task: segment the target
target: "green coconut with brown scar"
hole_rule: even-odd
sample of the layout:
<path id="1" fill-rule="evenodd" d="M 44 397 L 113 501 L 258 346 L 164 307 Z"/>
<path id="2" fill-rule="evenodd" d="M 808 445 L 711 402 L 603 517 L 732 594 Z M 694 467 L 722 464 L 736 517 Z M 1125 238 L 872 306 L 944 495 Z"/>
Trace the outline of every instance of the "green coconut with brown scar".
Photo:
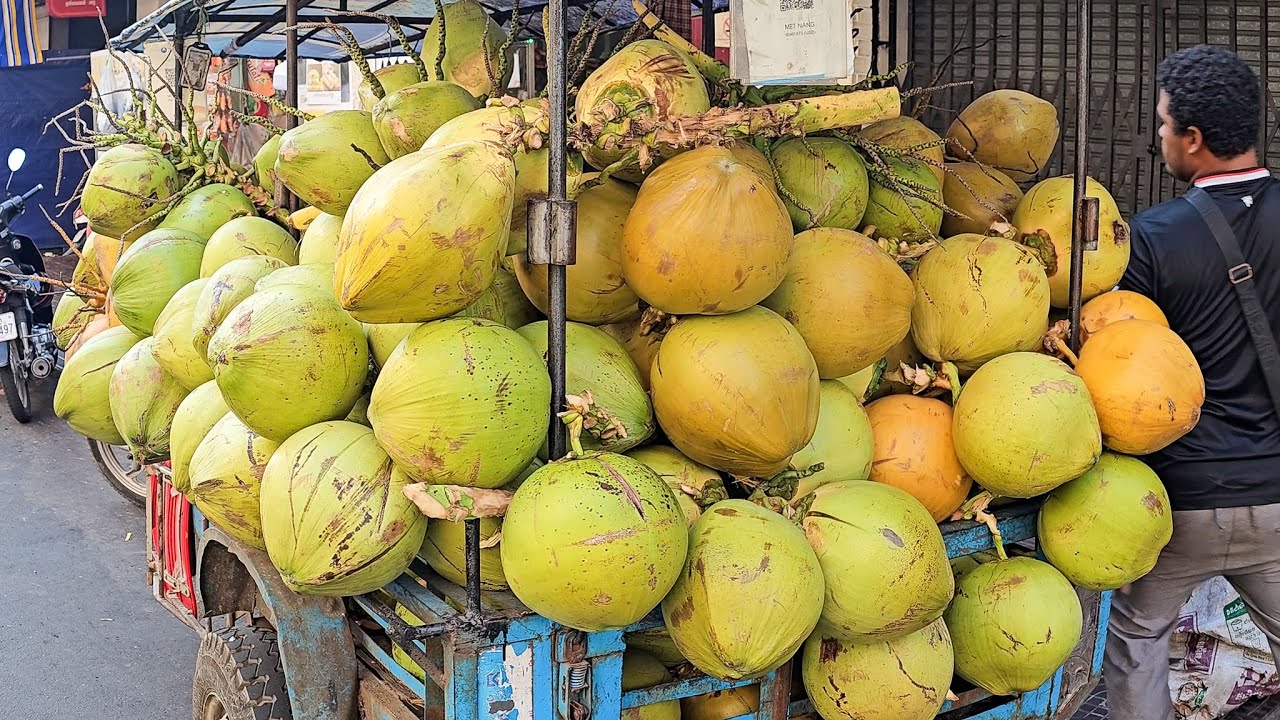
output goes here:
<path id="1" fill-rule="evenodd" d="M 378 169 L 390 161 L 377 135 L 370 112 L 359 110 L 339 110 L 326 113 L 282 134 L 274 167 L 275 175 L 285 186 L 305 202 L 329 214 L 340 215 L 344 213 L 359 189 Z"/>

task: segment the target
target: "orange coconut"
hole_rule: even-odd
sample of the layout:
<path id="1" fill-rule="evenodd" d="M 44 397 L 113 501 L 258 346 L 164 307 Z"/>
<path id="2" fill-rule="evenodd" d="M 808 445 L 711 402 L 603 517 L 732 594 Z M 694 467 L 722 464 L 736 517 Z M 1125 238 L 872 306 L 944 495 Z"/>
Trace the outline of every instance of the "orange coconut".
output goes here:
<path id="1" fill-rule="evenodd" d="M 886 396 L 869 404 L 866 409 L 872 428 L 874 458 L 870 473 L 871 480 L 900 488 L 918 499 L 938 522 L 946 519 L 963 504 L 972 486 L 972 481 L 958 461 L 952 439 L 953 412 L 950 405 L 940 400 L 903 394 Z"/>
<path id="2" fill-rule="evenodd" d="M 1085 338 L 1111 323 L 1122 320 L 1139 319 L 1154 322 L 1165 327 L 1169 327 L 1168 321 L 1162 310 L 1150 299 L 1138 293 L 1124 290 L 1114 290 L 1098 296 L 1084 304 L 1081 310 L 1081 327 Z"/>
<path id="3" fill-rule="evenodd" d="M 1160 450 L 1184 435 L 1196 425 L 1205 399 L 1205 384 L 1197 360 L 1184 342 L 1169 328 L 1148 320 L 1131 319 L 1114 322 L 1093 333 L 1082 348 L 1075 370 L 1087 386 L 1097 412 L 1104 445 L 1114 451 L 1134 455 L 1144 455 Z"/>

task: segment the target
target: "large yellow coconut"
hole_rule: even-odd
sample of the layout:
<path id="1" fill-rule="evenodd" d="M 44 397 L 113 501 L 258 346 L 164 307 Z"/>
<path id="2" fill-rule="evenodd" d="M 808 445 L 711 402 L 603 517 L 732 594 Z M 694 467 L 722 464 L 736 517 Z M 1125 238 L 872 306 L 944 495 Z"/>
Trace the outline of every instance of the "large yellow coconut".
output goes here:
<path id="1" fill-rule="evenodd" d="M 812 439 L 817 425 L 820 396 L 818 371 L 801 335 L 785 319 L 765 308 L 755 307 L 727 316 L 684 318 L 670 331 L 660 347 L 652 368 L 651 385 L 656 415 L 667 436 L 678 449 L 697 462 L 738 476 L 769 477 L 786 468 L 792 456 Z"/>
<path id="2" fill-rule="evenodd" d="M 188 391 L 155 360 L 153 349 L 156 339 L 152 337 L 143 339 L 122 356 L 113 369 L 110 384 L 110 402 L 112 419 L 133 455 L 142 463 L 156 462 L 168 459 L 170 430 L 175 413 Z"/>
<path id="3" fill-rule="evenodd" d="M 198 351 L 193 341 L 193 317 L 196 304 L 209 279 L 201 278 L 187 284 L 175 294 L 158 317 L 155 323 L 153 337 L 155 341 L 152 352 L 160 366 L 186 388 L 191 390 L 213 379 L 212 372 L 202 353 Z"/>
<path id="4" fill-rule="evenodd" d="M 209 342 L 225 318 L 233 308 L 254 292 L 255 282 L 277 269 L 286 267 L 285 263 L 276 257 L 253 255 L 231 261 L 213 273 L 200 293 L 192 312 L 192 343 L 200 357 L 207 359 L 207 351 Z"/>
<path id="5" fill-rule="evenodd" d="M 266 549 L 262 536 L 260 501 L 261 482 L 268 462 L 279 444 L 255 433 L 243 424 L 232 411 L 218 420 L 197 447 L 190 460 L 188 497 L 214 525 L 238 541 L 260 549 Z"/>
<path id="6" fill-rule="evenodd" d="M 344 308 L 362 322 L 382 323 L 421 322 L 449 316 L 473 302 L 492 284 L 506 242 L 514 193 L 515 171 L 511 156 L 495 145 L 482 142 L 467 142 L 418 152 L 397 159 L 375 174 L 355 197 L 343 221 L 335 270 L 336 293 Z"/>
<path id="7" fill-rule="evenodd" d="M 577 249 L 576 263 L 567 269 L 566 303 L 568 320 L 594 325 L 600 325 L 627 320 L 639 314 L 638 299 L 623 277 L 622 251 L 623 225 L 637 197 L 637 192 L 633 186 L 614 180 L 607 180 L 602 184 L 578 194 Z M 521 287 L 532 302 L 544 313 L 548 312 L 547 293 L 547 266 L 530 264 L 527 255 L 520 255 L 515 261 L 515 271 Z"/>
<path id="8" fill-rule="evenodd" d="M 306 203 L 330 214 L 344 214 L 358 190 L 376 171 L 390 161 L 375 131 L 371 112 L 356 110 L 337 110 L 325 113 L 282 134 L 274 168 L 277 178 Z"/>
<path id="9" fill-rule="evenodd" d="M 588 125 L 599 138 L 583 152 L 587 161 L 598 169 L 604 169 L 624 158 L 628 151 L 617 146 L 616 137 L 627 130 L 635 120 L 664 120 L 676 116 L 700 115 L 710 109 L 710 101 L 703 78 L 689 58 L 671 45 L 659 40 L 650 39 L 634 42 L 622 48 L 588 76 L 577 92 L 575 111 L 577 120 Z M 635 183 L 643 178 L 645 170 L 632 161 L 615 176 Z"/>
<path id="10" fill-rule="evenodd" d="M 644 183 L 624 227 L 622 262 L 625 281 L 640 298 L 661 311 L 674 314 L 726 314 L 749 308 L 771 294 L 784 279 L 793 249 L 792 223 L 771 178 L 766 178 L 740 156 L 725 148 L 706 147 L 686 152 L 663 164 Z"/>
<path id="11" fill-rule="evenodd" d="M 1046 245 L 1043 250 L 1050 259 L 1047 273 L 1051 290 L 1051 301 L 1054 307 L 1067 308 L 1068 300 L 1072 237 L 1074 180 L 1070 175 L 1045 180 L 1032 187 L 1019 204 L 1012 218 L 1013 225 L 1025 235 L 1024 243 Z M 1114 288 L 1126 270 L 1131 252 L 1129 228 L 1110 193 L 1098 181 L 1088 178 L 1086 185 L 1087 196 L 1099 198 L 1099 239 L 1097 251 L 1086 251 L 1081 298 L 1086 301 Z"/>
<path id="12" fill-rule="evenodd" d="M 125 441 L 112 418 L 110 402 L 110 383 L 114 367 L 141 339 L 126 328 L 118 327 L 103 330 L 85 342 L 67 361 L 59 378 L 53 401 L 53 408 L 56 415 L 67 422 L 73 430 L 91 439 L 121 446 Z"/>
<path id="13" fill-rule="evenodd" d="M 1014 181 L 1000 171 L 971 162 L 953 162 L 946 164 L 942 190 L 944 204 L 968 217 L 960 217 L 948 214 L 944 215 L 941 230 L 944 237 L 970 233 L 986 235 L 994 222 L 1009 222 L 1024 194 Z"/>
<path id="14" fill-rule="evenodd" d="M 288 265 L 298 264 L 298 242 L 281 226 L 267 219 L 255 216 L 233 218 L 215 230 L 210 237 L 201 262 L 200 277 L 208 277 L 232 260 L 253 255 L 263 255 L 277 258 Z"/>
<path id="15" fill-rule="evenodd" d="M 1035 179 L 1047 165 L 1059 138 L 1058 110 L 1051 103 L 1028 93 L 1011 89 L 1001 89 L 984 94 L 960 112 L 948 131 L 947 138 L 961 145 L 962 151 L 948 146 L 964 160 L 974 160 L 1004 173 L 1016 182 L 1027 182 Z"/>
<path id="16" fill-rule="evenodd" d="M 824 380 L 847 376 L 873 364 L 908 334 L 914 290 L 910 279 L 890 256 L 868 237 L 854 231 L 832 228 L 816 228 L 795 236 L 795 250 L 785 278 L 777 290 L 761 303 L 786 318 L 804 338 Z"/>

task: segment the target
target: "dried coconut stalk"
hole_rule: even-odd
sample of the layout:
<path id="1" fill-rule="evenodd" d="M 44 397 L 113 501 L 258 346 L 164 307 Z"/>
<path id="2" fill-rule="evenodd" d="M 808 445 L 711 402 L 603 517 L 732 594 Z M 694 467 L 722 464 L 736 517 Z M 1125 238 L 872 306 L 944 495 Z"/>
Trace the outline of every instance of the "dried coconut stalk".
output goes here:
<path id="1" fill-rule="evenodd" d="M 448 485 L 435 485 L 424 483 L 415 483 L 405 487 L 402 492 L 419 508 L 423 515 L 429 518 L 457 522 L 469 519 L 502 517 L 506 512 L 514 493 L 505 490 L 487 489 Z"/>

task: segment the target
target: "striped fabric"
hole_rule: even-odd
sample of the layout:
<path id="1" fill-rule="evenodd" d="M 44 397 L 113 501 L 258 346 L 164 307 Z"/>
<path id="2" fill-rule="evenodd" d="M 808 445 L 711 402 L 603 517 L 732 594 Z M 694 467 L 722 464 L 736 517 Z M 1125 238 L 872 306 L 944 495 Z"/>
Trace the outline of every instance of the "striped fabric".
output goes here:
<path id="1" fill-rule="evenodd" d="M 37 26 L 35 0 L 0 0 L 0 29 L 3 33 L 3 39 L 0 44 L 4 51 L 0 53 L 0 67 L 9 67 L 39 63 L 43 60 Z"/>
<path id="2" fill-rule="evenodd" d="M 687 40 L 692 40 L 692 21 L 691 4 L 686 0 L 652 0 L 647 5 L 654 13 L 664 20 L 666 24 Z"/>

